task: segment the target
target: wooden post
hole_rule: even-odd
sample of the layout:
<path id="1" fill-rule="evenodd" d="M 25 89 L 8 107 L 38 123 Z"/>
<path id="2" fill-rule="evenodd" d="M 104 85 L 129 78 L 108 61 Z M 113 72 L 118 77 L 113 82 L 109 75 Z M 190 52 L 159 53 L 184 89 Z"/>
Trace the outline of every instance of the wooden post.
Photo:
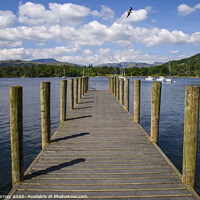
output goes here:
<path id="1" fill-rule="evenodd" d="M 44 148 L 50 141 L 50 129 L 51 131 L 50 122 L 50 82 L 41 82 L 41 94 L 40 92 L 41 98 L 41 116 L 42 134 L 42 148 Z"/>
<path id="2" fill-rule="evenodd" d="M 76 81 L 74 81 L 75 87 L 75 92 L 74 90 L 75 96 L 75 105 L 78 104 L 78 79 L 77 78 L 73 79 Z"/>
<path id="3" fill-rule="evenodd" d="M 119 99 L 119 78 L 117 78 L 116 81 L 116 97 L 118 101 Z"/>
<path id="4" fill-rule="evenodd" d="M 186 184 L 190 185 L 194 188 L 195 179 L 196 167 L 197 151 L 198 131 L 199 111 L 199 96 L 200 86 L 188 85 L 187 85 L 185 89 L 185 109 L 184 130 L 184 135 L 183 156 L 183 168 L 182 181 Z"/>
<path id="5" fill-rule="evenodd" d="M 66 119 L 66 109 L 67 93 L 67 80 L 61 80 L 60 96 L 60 123 L 63 123 Z"/>
<path id="6" fill-rule="evenodd" d="M 112 94 L 112 77 L 110 77 L 110 91 Z"/>
<path id="7" fill-rule="evenodd" d="M 161 94 L 161 82 L 153 82 L 152 85 L 152 96 L 151 113 L 151 135 L 150 140 L 153 142 L 157 143 L 158 139 L 159 125 L 160 108 Z"/>
<path id="8" fill-rule="evenodd" d="M 70 79 L 69 82 L 70 80 L 69 84 L 70 88 L 70 113 L 74 108 L 74 79 Z"/>
<path id="9" fill-rule="evenodd" d="M 114 94 L 114 77 L 112 77 L 112 94 Z"/>
<path id="10" fill-rule="evenodd" d="M 82 80 L 83 79 L 79 78 L 79 102 L 82 98 Z"/>
<path id="11" fill-rule="evenodd" d="M 116 76 L 114 76 L 113 79 L 113 88 L 114 86 L 113 93 L 116 98 Z"/>
<path id="12" fill-rule="evenodd" d="M 124 105 L 124 78 L 120 78 L 120 101 L 121 105 Z"/>
<path id="13" fill-rule="evenodd" d="M 23 164 L 24 166 L 23 149 L 23 100 L 22 87 L 20 86 L 12 86 L 14 87 L 10 87 L 10 126 L 11 146 L 11 150 L 12 170 L 12 186 L 14 187 L 15 185 L 23 180 L 24 169 Z"/>
<path id="14" fill-rule="evenodd" d="M 129 112 L 129 79 L 125 79 L 125 110 Z"/>
<path id="15" fill-rule="evenodd" d="M 112 77 L 109 77 L 110 81 L 110 89 L 109 87 L 111 94 L 112 92 Z"/>
<path id="16" fill-rule="evenodd" d="M 140 80 L 135 80 L 134 83 L 134 120 L 138 123 L 140 123 Z"/>
<path id="17" fill-rule="evenodd" d="M 110 77 L 108 77 L 108 91 L 110 91 Z"/>
<path id="18" fill-rule="evenodd" d="M 84 85 L 85 83 L 84 89 L 85 87 L 85 92 L 83 93 L 87 93 L 87 77 L 85 77 L 84 80 Z"/>
<path id="19" fill-rule="evenodd" d="M 87 82 L 86 86 L 87 84 L 86 88 L 86 92 L 88 92 L 89 84 L 89 77 L 87 77 L 86 81 L 87 79 L 86 84 Z"/>
<path id="20" fill-rule="evenodd" d="M 82 77 L 82 98 L 84 95 L 84 77 Z"/>

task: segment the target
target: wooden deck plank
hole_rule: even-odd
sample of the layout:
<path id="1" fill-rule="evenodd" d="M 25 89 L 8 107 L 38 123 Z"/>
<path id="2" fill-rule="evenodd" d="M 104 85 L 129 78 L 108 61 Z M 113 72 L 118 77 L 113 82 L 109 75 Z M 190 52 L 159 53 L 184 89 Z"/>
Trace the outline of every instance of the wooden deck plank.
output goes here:
<path id="1" fill-rule="evenodd" d="M 53 137 L 52 141 L 40 155 L 34 163 L 34 164 L 27 172 L 24 180 L 15 191 L 14 195 L 23 195 L 28 199 L 28 195 L 85 195 L 89 198 L 94 199 L 147 199 L 154 200 L 167 199 L 182 200 L 197 199 L 186 186 L 182 183 L 177 174 L 171 167 L 166 160 L 149 140 L 147 136 L 118 102 L 113 95 L 106 91 L 89 91 L 73 111 L 71 112 L 62 126 Z M 44 197 L 41 199 L 49 199 Z M 60 199 L 55 196 L 55 199 Z"/>

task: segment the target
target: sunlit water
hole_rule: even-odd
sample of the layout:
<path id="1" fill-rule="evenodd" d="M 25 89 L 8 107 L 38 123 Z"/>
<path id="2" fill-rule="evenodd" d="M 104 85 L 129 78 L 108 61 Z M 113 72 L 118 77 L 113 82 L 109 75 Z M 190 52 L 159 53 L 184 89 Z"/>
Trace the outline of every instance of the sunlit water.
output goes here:
<path id="1" fill-rule="evenodd" d="M 6 194 L 11 188 L 11 158 L 10 143 L 9 110 L 9 87 L 12 86 L 19 85 L 23 86 L 23 101 L 24 145 L 24 161 L 25 169 L 29 166 L 41 149 L 41 129 L 40 106 L 40 81 L 51 81 L 51 133 L 53 134 L 59 126 L 59 110 L 60 88 L 60 79 L 48 78 L 24 78 L 26 79 L 18 78 L 0 78 L 0 133 L 1 137 L 0 144 L 0 194 Z M 169 84 L 163 82 L 162 87 L 161 107 L 160 120 L 159 139 L 158 143 L 160 147 L 169 158 L 180 171 L 182 167 L 182 153 L 183 143 L 184 121 L 184 109 L 185 85 L 192 84 L 200 84 L 200 79 L 184 78 L 174 78 L 175 83 Z M 147 133 L 150 133 L 151 98 L 151 82 L 145 81 L 144 78 L 130 78 L 130 112 L 133 116 L 134 79 L 141 79 L 141 110 L 140 123 Z M 91 88 L 99 90 L 108 90 L 108 78 L 90 78 L 89 83 Z M 200 149 L 199 147 L 197 158 L 197 170 L 196 189 L 200 192 Z M 67 90 L 68 94 L 67 103 L 67 113 L 69 113 L 69 87 Z"/>

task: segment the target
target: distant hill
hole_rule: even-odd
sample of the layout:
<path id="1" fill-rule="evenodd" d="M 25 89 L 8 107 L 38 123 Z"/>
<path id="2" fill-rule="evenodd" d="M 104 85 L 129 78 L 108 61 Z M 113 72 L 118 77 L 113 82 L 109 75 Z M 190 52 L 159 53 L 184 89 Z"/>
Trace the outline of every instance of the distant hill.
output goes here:
<path id="1" fill-rule="evenodd" d="M 25 66 L 29 66 L 37 64 L 38 63 L 34 63 L 30 61 L 18 60 L 7 60 L 5 61 L 0 61 L 0 67 L 11 67 L 9 66 L 18 67 Z"/>
<path id="2" fill-rule="evenodd" d="M 40 65 L 44 64 L 53 65 L 57 66 L 66 65 L 74 67 L 82 67 L 83 65 L 76 64 L 67 62 L 60 62 L 52 58 L 48 58 L 46 59 L 38 59 L 29 61 L 19 60 L 12 60 L 0 61 L 0 67 L 20 67 L 27 66 Z"/>
<path id="3" fill-rule="evenodd" d="M 200 76 L 200 53 L 198 53 L 193 56 L 179 60 L 175 60 L 171 61 L 170 62 L 171 67 L 172 75 L 177 75 L 184 76 L 182 75 L 195 76 Z M 168 68 L 169 64 L 169 62 L 168 62 L 161 65 L 156 66 L 156 67 L 161 68 L 166 67 L 164 68 Z"/>
<path id="4" fill-rule="evenodd" d="M 140 68 L 145 67 L 152 67 L 163 64 L 164 63 L 158 62 L 156 62 L 152 64 L 144 63 L 142 63 L 138 62 L 140 63 L 134 62 L 121 62 L 119 63 L 105 63 L 98 65 L 94 66 L 97 67 L 101 67 L 106 66 L 111 67 L 109 66 L 115 67 L 124 68 L 122 67 L 129 68 L 136 67 Z"/>
<path id="5" fill-rule="evenodd" d="M 58 63 L 60 62 L 52 58 L 47 58 L 45 59 L 39 59 L 31 60 L 31 62 L 40 63 L 49 64 L 54 63 Z"/>

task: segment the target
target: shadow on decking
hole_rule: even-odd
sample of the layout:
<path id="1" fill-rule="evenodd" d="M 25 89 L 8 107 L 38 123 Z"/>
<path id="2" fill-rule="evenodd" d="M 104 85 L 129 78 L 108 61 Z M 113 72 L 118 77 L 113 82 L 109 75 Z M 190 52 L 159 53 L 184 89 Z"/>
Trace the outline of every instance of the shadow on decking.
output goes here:
<path id="1" fill-rule="evenodd" d="M 84 102 L 84 101 L 77 104 L 85 104 L 90 103 L 94 103 L 94 101 L 88 101 Z"/>
<path id="2" fill-rule="evenodd" d="M 30 179 L 38 176 L 48 174 L 50 172 L 52 172 L 56 170 L 59 170 L 66 167 L 72 166 L 79 163 L 84 162 L 85 162 L 85 159 L 83 158 L 80 158 L 73 160 L 69 162 L 65 162 L 61 164 L 47 168 L 48 169 L 41 170 L 34 172 L 31 174 L 26 175 L 24 178 L 24 180 L 26 179 Z"/>
<path id="3" fill-rule="evenodd" d="M 83 132 L 85 133 L 75 134 L 70 136 L 66 136 L 62 138 L 58 138 L 54 140 L 51 141 L 51 143 L 60 141 L 65 140 L 66 140 L 79 137 L 91 134 L 87 132 Z"/>
<path id="4" fill-rule="evenodd" d="M 80 119 L 92 117 L 92 115 L 88 115 L 84 116 L 77 117 L 71 118 L 69 118 L 65 121 L 75 120 L 76 119 Z"/>
<path id="5" fill-rule="evenodd" d="M 87 106 L 89 107 L 85 107 L 75 108 L 75 110 L 83 109 L 92 108 L 92 106 Z"/>

